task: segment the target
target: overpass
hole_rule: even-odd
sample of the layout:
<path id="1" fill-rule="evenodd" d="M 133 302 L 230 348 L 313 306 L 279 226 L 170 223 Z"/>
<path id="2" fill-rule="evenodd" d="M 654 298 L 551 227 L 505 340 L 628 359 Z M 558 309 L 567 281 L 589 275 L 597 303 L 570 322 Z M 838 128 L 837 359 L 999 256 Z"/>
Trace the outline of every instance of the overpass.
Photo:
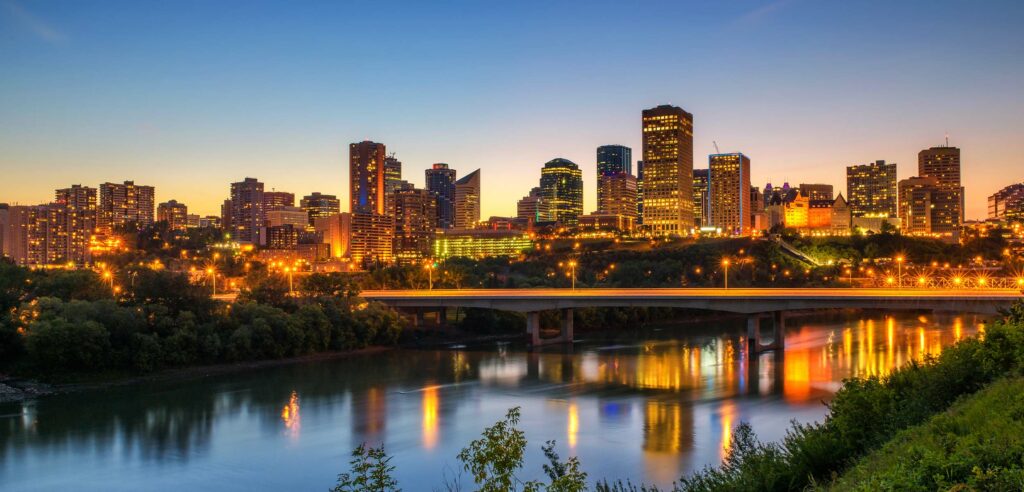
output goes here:
<path id="1" fill-rule="evenodd" d="M 443 310 L 449 308 L 482 308 L 525 313 L 531 343 L 541 345 L 539 313 L 545 310 L 558 310 L 562 312 L 559 341 L 572 341 L 572 309 L 577 308 L 604 307 L 666 307 L 728 312 L 748 315 L 748 337 L 753 348 L 761 351 L 760 336 L 761 319 L 769 316 L 774 319 L 775 336 L 771 348 L 781 348 L 786 311 L 846 308 L 865 308 L 895 311 L 914 311 L 921 310 L 977 313 L 993 315 L 1024 297 L 1019 289 L 939 289 L 887 288 L 871 289 L 799 288 L 741 288 L 733 289 L 711 288 L 671 288 L 589 289 L 473 289 L 447 290 L 378 290 L 361 292 L 361 297 L 413 312 L 416 319 L 422 310 Z"/>

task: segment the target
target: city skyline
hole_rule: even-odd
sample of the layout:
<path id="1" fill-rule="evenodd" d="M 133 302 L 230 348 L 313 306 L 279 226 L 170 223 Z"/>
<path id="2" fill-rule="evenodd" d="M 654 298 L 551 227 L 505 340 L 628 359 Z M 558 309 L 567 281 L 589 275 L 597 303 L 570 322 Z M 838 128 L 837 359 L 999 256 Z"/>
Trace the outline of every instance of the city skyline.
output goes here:
<path id="1" fill-rule="evenodd" d="M 963 149 L 966 219 L 985 218 L 987 196 L 1022 178 L 1015 156 L 1024 152 L 1018 116 L 1024 107 L 1015 82 L 1024 71 L 1016 55 L 1023 43 L 1013 29 L 1023 15 L 1019 4 L 991 10 L 961 9 L 959 3 L 910 3 L 866 9 L 796 2 L 740 3 L 728 6 L 670 5 L 661 14 L 600 4 L 588 16 L 573 16 L 568 6 L 546 6 L 541 13 L 471 5 L 460 10 L 471 22 L 457 24 L 462 35 L 433 32 L 427 46 L 414 49 L 403 43 L 423 30 L 409 19 L 426 13 L 410 5 L 366 6 L 409 31 L 377 44 L 354 44 L 352 34 L 328 36 L 322 49 L 303 52 L 319 36 L 346 22 L 332 6 L 305 6 L 286 12 L 260 5 L 246 12 L 257 31 L 277 33 L 271 19 L 277 14 L 300 20 L 323 15 L 305 34 L 291 32 L 276 42 L 259 42 L 252 53 L 239 52 L 252 35 L 244 33 L 208 48 L 168 46 L 160 36 L 196 32 L 200 46 L 208 16 L 227 15 L 217 6 L 204 6 L 195 14 L 178 14 L 151 34 L 159 14 L 125 3 L 113 20 L 83 16 L 84 9 L 106 12 L 112 4 L 5 3 L 0 9 L 0 20 L 11 34 L 0 53 L 12 69 L 0 83 L 0 164 L 7 177 L 0 184 L 0 201 L 25 204 L 46 203 L 58 187 L 130 180 L 157 187 L 157 203 L 177 199 L 198 215 L 216 215 L 229 183 L 249 177 L 300 196 L 316 191 L 348 201 L 347 145 L 367 139 L 383 143 L 404 162 L 405 179 L 423 188 L 421 171 L 440 161 L 460 170 L 483 169 L 481 217 L 515 215 L 516 201 L 531 190 L 544 163 L 559 156 L 579 164 L 585 177 L 596 175 L 595 148 L 620 143 L 640 154 L 639 112 L 660 104 L 674 104 L 694 114 L 694 160 L 701 164 L 717 142 L 724 152 L 742 152 L 753 160 L 751 182 L 829 183 L 845 194 L 844 167 L 882 159 L 899 164 L 898 179 L 913 177 L 917 152 L 945 143 Z M 664 82 L 591 80 L 608 55 L 623 59 L 627 71 L 647 67 L 660 55 L 665 61 L 650 67 Z M 759 80 L 723 82 L 709 70 L 725 62 L 751 68 Z M 580 40 L 552 50 L 534 35 L 557 27 Z M 595 36 L 590 29 L 613 14 L 631 35 Z M 560 82 L 544 82 L 538 76 L 564 59 L 579 60 Z M 337 67 L 364 61 L 391 79 L 356 77 Z M 585 178 L 584 210 L 596 210 L 596 181 Z M 691 34 L 669 36 L 659 29 L 672 22 L 695 28 Z M 141 40 L 122 57 L 112 44 L 133 36 Z M 512 59 L 508 66 L 484 63 L 495 49 Z M 426 14 L 445 24 L 450 7 Z M 277 73 L 260 84 L 251 76 L 267 69 Z M 670 38 L 677 52 L 656 46 Z M 825 44 L 817 47 L 803 41 L 811 36 Z M 942 30 L 956 29 L 958 37 L 947 37 Z M 826 19 L 811 27 L 801 20 Z M 727 40 L 744 31 L 743 40 Z M 876 36 L 858 35 L 869 28 Z"/>

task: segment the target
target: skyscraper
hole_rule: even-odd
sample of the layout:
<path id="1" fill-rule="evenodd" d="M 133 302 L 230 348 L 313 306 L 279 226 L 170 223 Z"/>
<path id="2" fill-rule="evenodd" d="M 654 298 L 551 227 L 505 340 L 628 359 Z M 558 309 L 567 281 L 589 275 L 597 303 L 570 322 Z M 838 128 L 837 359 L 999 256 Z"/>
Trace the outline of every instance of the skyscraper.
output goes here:
<path id="1" fill-rule="evenodd" d="M 268 192 L 264 192 L 264 213 L 274 210 L 280 210 L 287 207 L 294 207 L 295 203 L 295 193 L 275 191 L 270 191 Z"/>
<path id="2" fill-rule="evenodd" d="M 637 181 L 635 177 L 627 172 L 607 173 L 599 177 L 598 185 L 599 198 L 597 214 L 602 215 L 614 215 L 631 218 L 630 223 L 635 221 L 637 213 L 636 197 L 637 193 Z"/>
<path id="3" fill-rule="evenodd" d="M 47 263 L 75 262 L 80 264 L 89 260 L 89 243 L 97 223 L 97 188 L 74 185 L 68 188 L 58 189 L 55 193 L 55 203 L 50 206 L 49 231 L 47 238 Z"/>
<path id="4" fill-rule="evenodd" d="M 385 196 L 385 213 L 391 214 L 394 207 L 394 193 L 400 189 L 402 182 L 402 163 L 393 153 L 385 157 L 384 164 Z"/>
<path id="5" fill-rule="evenodd" d="M 964 190 L 961 180 L 961 153 L 960 148 L 945 146 L 943 147 L 934 147 L 920 151 L 918 157 L 918 174 L 922 177 L 934 177 L 937 181 L 937 185 L 956 194 L 955 200 L 945 205 L 936 218 L 944 224 L 949 224 L 953 227 L 959 227 L 964 221 Z"/>
<path id="6" fill-rule="evenodd" d="M 709 226 L 708 206 L 709 169 L 693 169 L 693 193 L 694 209 L 695 227 L 700 227 Z"/>
<path id="7" fill-rule="evenodd" d="M 308 222 L 310 226 L 314 225 L 316 217 L 325 217 L 340 212 L 340 200 L 334 195 L 321 194 L 320 192 L 314 192 L 302 198 L 300 202 L 300 207 L 305 210 L 308 216 Z"/>
<path id="8" fill-rule="evenodd" d="M 611 174 L 625 173 L 632 174 L 632 153 L 630 148 L 622 145 L 606 145 L 596 148 L 598 189 L 597 194 L 598 204 L 602 199 L 602 193 L 600 185 L 601 176 Z"/>
<path id="9" fill-rule="evenodd" d="M 384 144 L 368 141 L 350 144 L 350 172 L 350 212 L 372 213 L 382 215 L 386 214 L 385 205 L 385 173 L 384 162 L 386 151 Z"/>
<path id="10" fill-rule="evenodd" d="M 157 221 L 167 223 L 167 227 L 172 230 L 185 230 L 188 226 L 187 222 L 188 212 L 185 204 L 172 199 L 167 202 L 160 203 L 157 208 Z"/>
<path id="11" fill-rule="evenodd" d="M 399 190 L 394 193 L 395 206 L 394 211 L 395 227 L 393 253 L 399 262 L 407 263 L 429 257 L 431 253 L 432 244 L 437 226 L 436 198 L 430 191 L 419 189 Z"/>
<path id="12" fill-rule="evenodd" d="M 548 203 L 552 219 L 565 225 L 572 226 L 577 225 L 579 216 L 583 214 L 583 188 L 582 173 L 577 165 L 571 161 L 561 158 L 556 158 L 546 163 L 541 172 L 540 187 L 542 196 Z"/>
<path id="13" fill-rule="evenodd" d="M 693 178 L 693 115 L 678 107 L 663 105 L 642 111 L 642 128 L 644 172 L 643 179 L 643 223 L 646 230 L 657 236 L 689 234 L 694 225 L 692 182 Z"/>
<path id="14" fill-rule="evenodd" d="M 863 165 L 847 166 L 847 189 L 849 205 L 852 217 L 897 217 L 897 196 L 896 163 L 886 163 L 883 159 L 875 162 Z"/>
<path id="15" fill-rule="evenodd" d="M 997 220 L 1018 221 L 1024 220 L 1024 183 L 1018 183 L 1003 188 L 994 194 L 988 197 L 988 218 Z"/>
<path id="16" fill-rule="evenodd" d="M 546 199 L 544 198 L 540 187 L 533 187 L 528 195 L 524 197 L 517 202 L 517 218 L 526 220 L 533 223 L 551 221 L 550 210 Z"/>
<path id="17" fill-rule="evenodd" d="M 118 227 L 133 225 L 140 228 L 153 224 L 155 212 L 155 189 L 151 186 L 135 185 L 134 181 L 126 181 L 122 183 L 104 183 L 99 186 L 99 195 L 97 227 L 101 233 L 110 234 Z"/>
<path id="18" fill-rule="evenodd" d="M 636 168 L 637 172 L 637 218 L 636 225 L 643 226 L 644 206 L 644 182 L 643 161 L 638 159 Z"/>
<path id="19" fill-rule="evenodd" d="M 899 215 L 902 231 L 906 234 L 923 234 L 956 237 L 959 226 L 958 216 L 954 215 L 959 205 L 960 194 L 959 188 L 939 183 L 938 178 L 931 176 L 927 177 L 913 177 L 899 181 Z"/>
<path id="20" fill-rule="evenodd" d="M 481 190 L 480 173 L 480 169 L 479 169 L 457 180 L 455 184 L 455 213 L 454 226 L 458 229 L 469 229 L 475 227 L 480 220 Z"/>
<path id="21" fill-rule="evenodd" d="M 243 243 L 260 244 L 259 232 L 265 224 L 264 195 L 264 184 L 256 179 L 247 177 L 243 181 L 232 183 L 230 190 L 231 194 L 230 203 L 230 225 L 234 239 Z"/>
<path id="22" fill-rule="evenodd" d="M 455 191 L 456 171 L 452 169 L 445 163 L 436 163 L 430 168 L 425 170 L 426 189 L 434 194 L 437 201 L 438 227 L 445 229 L 454 228 L 455 208 Z"/>
<path id="23" fill-rule="evenodd" d="M 749 235 L 751 231 L 750 178 L 750 159 L 741 153 L 731 153 L 727 154 L 714 154 L 709 157 L 708 200 L 709 204 L 709 225 L 720 229 L 726 233 L 738 235 Z"/>

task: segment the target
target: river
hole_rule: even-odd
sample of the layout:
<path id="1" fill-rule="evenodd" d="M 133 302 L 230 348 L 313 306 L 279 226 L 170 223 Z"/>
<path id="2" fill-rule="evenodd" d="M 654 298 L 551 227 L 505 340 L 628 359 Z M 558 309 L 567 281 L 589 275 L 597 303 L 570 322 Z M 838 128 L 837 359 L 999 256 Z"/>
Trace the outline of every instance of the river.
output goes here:
<path id="1" fill-rule="evenodd" d="M 407 491 L 430 490 L 460 476 L 456 453 L 512 407 L 522 407 L 521 427 L 529 441 L 524 478 L 541 478 L 541 443 L 553 438 L 562 457 L 577 455 L 592 478 L 626 478 L 665 486 L 683 474 L 720 461 L 730 444 L 730 430 L 742 421 L 749 422 L 762 440 L 780 440 L 791 421 L 809 422 L 823 418 L 826 402 L 846 377 L 883 375 L 909 361 L 940 353 L 943 348 L 984 328 L 980 317 L 931 314 L 858 314 L 790 318 L 784 353 L 764 353 L 752 365 L 743 347 L 743 320 L 721 320 L 661 327 L 632 338 L 582 340 L 571 349 L 549 348 L 535 353 L 514 345 L 438 350 L 400 350 L 173 381 L 164 381 L 47 397 L 33 402 L 0 405 L 0 490 L 327 490 L 347 467 L 350 451 L 360 443 L 385 443 L 401 487 Z"/>

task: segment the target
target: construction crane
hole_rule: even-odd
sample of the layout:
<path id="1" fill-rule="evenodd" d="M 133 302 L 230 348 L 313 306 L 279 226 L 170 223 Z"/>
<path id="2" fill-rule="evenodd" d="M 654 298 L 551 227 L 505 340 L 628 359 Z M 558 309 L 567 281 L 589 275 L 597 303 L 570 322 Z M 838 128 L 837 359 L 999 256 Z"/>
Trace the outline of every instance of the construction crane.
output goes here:
<path id="1" fill-rule="evenodd" d="M 713 144 L 715 148 L 716 152 L 716 154 L 720 154 L 721 153 L 718 146 L 716 141 L 713 140 Z"/>

